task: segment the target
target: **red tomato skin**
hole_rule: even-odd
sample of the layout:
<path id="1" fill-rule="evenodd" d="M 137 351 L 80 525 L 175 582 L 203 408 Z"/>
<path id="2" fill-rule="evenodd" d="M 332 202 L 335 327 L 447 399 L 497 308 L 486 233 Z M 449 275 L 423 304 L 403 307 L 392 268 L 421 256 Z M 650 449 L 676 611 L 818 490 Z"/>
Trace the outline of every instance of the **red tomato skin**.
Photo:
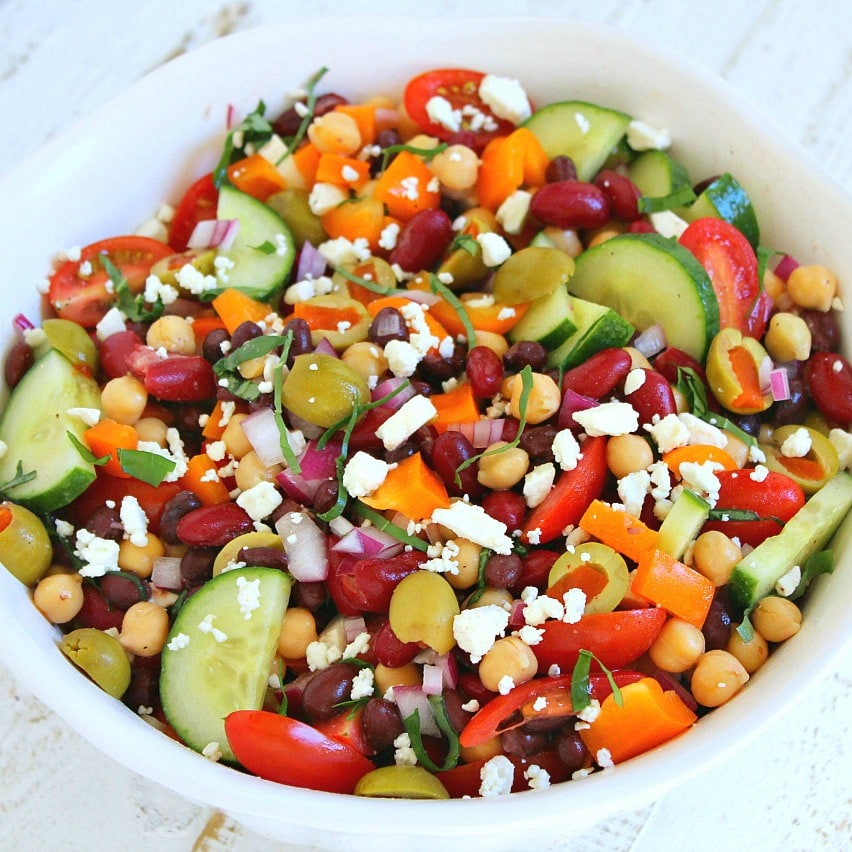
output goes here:
<path id="1" fill-rule="evenodd" d="M 365 757 L 349 746 L 322 733 L 317 729 L 297 720 L 268 711 L 258 710 L 236 710 L 225 718 L 225 730 L 228 741 L 237 759 L 247 770 L 264 779 L 293 786 L 338 793 L 351 794 L 360 779 L 375 766 Z"/>
<path id="2" fill-rule="evenodd" d="M 137 347 L 143 347 L 144 343 L 137 333 L 131 330 L 125 330 L 111 335 L 104 340 L 97 342 L 99 356 L 101 367 L 106 376 L 111 379 L 126 376 L 130 371 L 128 358 Z"/>
<path id="3" fill-rule="evenodd" d="M 826 418 L 847 430 L 852 422 L 852 367 L 847 360 L 837 353 L 827 352 L 814 352 L 805 364 L 804 373 L 808 390 L 817 407 Z"/>
<path id="4" fill-rule="evenodd" d="M 199 222 L 216 218 L 218 202 L 218 190 L 213 181 L 213 175 L 210 173 L 203 176 L 190 186 L 177 206 L 169 230 L 168 243 L 175 252 L 184 252 L 187 248 L 187 243 L 195 227 Z"/>
<path id="5" fill-rule="evenodd" d="M 716 504 L 716 510 L 735 509 L 753 511 L 767 520 L 753 521 L 710 521 L 704 525 L 703 531 L 720 530 L 730 537 L 738 537 L 741 542 L 756 546 L 770 536 L 778 534 L 782 527 L 773 517 L 785 523 L 805 504 L 805 496 L 800 486 L 794 481 L 780 472 L 770 471 L 762 482 L 751 479 L 749 470 L 718 471 L 716 475 L 720 483 L 719 497 Z"/>
<path id="6" fill-rule="evenodd" d="M 771 302 L 761 296 L 757 257 L 749 242 L 738 229 L 726 221 L 712 217 L 704 217 L 691 222 L 678 241 L 692 253 L 706 270 L 711 280 L 718 301 L 720 328 L 734 327 L 749 336 L 759 339 L 763 336 Z"/>
<path id="7" fill-rule="evenodd" d="M 514 767 L 512 792 L 528 791 L 529 785 L 523 774 L 529 766 L 536 765 L 548 772 L 552 783 L 558 783 L 567 780 L 570 774 L 566 765 L 559 758 L 555 751 L 544 751 L 523 758 L 510 755 L 506 755 Z M 481 770 L 488 759 L 482 758 L 469 763 L 461 764 L 450 770 L 436 773 L 436 777 L 442 782 L 452 798 L 461 798 L 465 796 L 475 798 L 480 796 L 479 790 L 481 786 Z"/>
<path id="8" fill-rule="evenodd" d="M 351 707 L 346 709 L 329 719 L 317 722 L 314 726 L 317 730 L 329 737 L 340 742 L 367 757 L 374 755 L 376 751 L 370 745 L 365 736 L 361 725 L 362 708 L 358 708 L 353 714 Z"/>

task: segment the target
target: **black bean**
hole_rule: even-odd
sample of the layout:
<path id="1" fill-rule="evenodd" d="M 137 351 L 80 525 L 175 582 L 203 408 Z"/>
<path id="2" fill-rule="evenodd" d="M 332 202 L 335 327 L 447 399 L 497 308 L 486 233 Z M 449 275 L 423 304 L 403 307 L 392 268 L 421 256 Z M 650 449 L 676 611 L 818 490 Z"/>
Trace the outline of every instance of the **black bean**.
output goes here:
<path id="1" fill-rule="evenodd" d="M 371 698 L 365 705 L 361 717 L 361 723 L 362 731 L 369 744 L 377 751 L 381 751 L 392 746 L 395 739 L 405 730 L 398 707 L 389 701 L 378 698 Z"/>
<path id="2" fill-rule="evenodd" d="M 216 548 L 191 547 L 181 556 L 180 569 L 181 578 L 185 588 L 193 588 L 201 585 L 212 577 L 213 565 L 218 552 Z"/>
<path id="3" fill-rule="evenodd" d="M 556 741 L 557 752 L 560 759 L 567 767 L 570 772 L 574 772 L 582 768 L 585 762 L 587 753 L 586 748 L 578 733 L 574 731 L 571 727 L 567 727 L 557 736 Z"/>
<path id="4" fill-rule="evenodd" d="M 519 372 L 528 365 L 533 371 L 538 371 L 545 365 L 547 358 L 547 351 L 538 341 L 528 341 L 524 340 L 513 344 L 503 356 L 504 363 L 507 369 L 512 372 Z"/>
<path id="5" fill-rule="evenodd" d="M 504 753 L 518 757 L 523 757 L 537 753 L 543 750 L 548 744 L 548 738 L 546 734 L 539 732 L 526 730 L 524 725 L 520 727 L 513 728 L 501 734 L 501 743 Z"/>
<path id="6" fill-rule="evenodd" d="M 201 507 L 201 502 L 193 492 L 185 490 L 180 492 L 165 504 L 160 521 L 160 537 L 168 544 L 176 545 L 181 543 L 177 533 L 178 523 L 184 515 Z"/>
<path id="7" fill-rule="evenodd" d="M 236 328 L 231 336 L 232 349 L 237 349 L 245 343 L 252 339 L 262 336 L 263 332 L 258 324 L 247 319 Z"/>
<path id="8" fill-rule="evenodd" d="M 224 329 L 214 329 L 207 334 L 202 345 L 202 352 L 203 356 L 209 363 L 214 364 L 224 356 L 221 347 L 222 343 L 229 340 L 228 332 Z"/>
<path id="9" fill-rule="evenodd" d="M 318 672 L 308 683 L 305 688 L 303 698 L 303 710 L 310 721 L 321 721 L 330 718 L 340 712 L 341 708 L 334 706 L 349 700 L 354 679 L 359 671 L 359 667 L 348 663 L 336 663 Z"/>
<path id="10" fill-rule="evenodd" d="M 392 340 L 409 341 L 409 333 L 403 316 L 398 310 L 392 307 L 385 307 L 380 310 L 373 319 L 368 330 L 368 339 L 378 346 L 383 347 Z"/>
<path id="11" fill-rule="evenodd" d="M 282 570 L 286 570 L 288 563 L 287 557 L 283 550 L 270 547 L 254 547 L 250 548 L 243 548 L 239 551 L 238 560 L 249 566 L 275 568 Z"/>
<path id="12" fill-rule="evenodd" d="M 144 581 L 113 572 L 105 575 L 100 582 L 100 589 L 109 602 L 120 609 L 125 610 L 134 604 L 148 599 L 147 585 Z"/>
<path id="13" fill-rule="evenodd" d="M 85 528 L 98 538 L 116 541 L 122 540 L 124 530 L 118 509 L 105 506 L 99 506 L 86 521 Z"/>
<path id="14" fill-rule="evenodd" d="M 835 310 L 823 312 L 811 309 L 801 311 L 800 315 L 807 325 L 811 333 L 812 340 L 811 345 L 813 351 L 837 351 L 840 343 L 840 330 Z"/>
<path id="15" fill-rule="evenodd" d="M 295 582 L 292 593 L 296 604 L 313 612 L 325 603 L 328 596 L 328 592 L 325 582 L 321 581 Z"/>

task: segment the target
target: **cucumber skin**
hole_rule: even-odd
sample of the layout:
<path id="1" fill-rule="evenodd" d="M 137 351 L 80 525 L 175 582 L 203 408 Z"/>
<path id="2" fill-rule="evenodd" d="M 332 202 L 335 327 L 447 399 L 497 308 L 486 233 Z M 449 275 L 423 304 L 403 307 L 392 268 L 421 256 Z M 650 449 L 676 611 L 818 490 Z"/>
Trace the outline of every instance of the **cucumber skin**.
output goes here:
<path id="1" fill-rule="evenodd" d="M 824 547 L 836 531 L 852 506 L 852 477 L 841 470 L 808 501 L 787 523 L 779 534 L 766 539 L 733 568 L 728 587 L 732 602 L 744 611 L 772 592 L 777 581 L 794 565 L 801 564 L 811 555 Z"/>

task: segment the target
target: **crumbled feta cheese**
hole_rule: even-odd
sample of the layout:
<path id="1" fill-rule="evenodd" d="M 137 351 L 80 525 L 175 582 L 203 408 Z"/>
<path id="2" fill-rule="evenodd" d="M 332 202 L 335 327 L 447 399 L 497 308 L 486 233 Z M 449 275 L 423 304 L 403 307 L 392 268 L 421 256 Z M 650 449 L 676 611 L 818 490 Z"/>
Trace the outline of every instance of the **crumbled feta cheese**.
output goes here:
<path id="1" fill-rule="evenodd" d="M 687 228 L 688 223 L 676 214 L 670 210 L 663 210 L 648 214 L 655 231 L 665 238 L 679 238 Z"/>
<path id="2" fill-rule="evenodd" d="M 802 576 L 800 566 L 795 565 L 790 569 L 775 583 L 775 590 L 777 594 L 783 597 L 789 597 L 796 589 L 801 581 Z"/>
<path id="3" fill-rule="evenodd" d="M 637 517 L 640 515 L 645 498 L 650 489 L 651 483 L 651 477 L 649 472 L 645 470 L 638 470 L 630 473 L 618 480 L 617 487 L 618 494 L 625 507 L 625 511 L 629 514 Z"/>
<path id="4" fill-rule="evenodd" d="M 219 743 L 215 741 L 212 741 L 202 748 L 201 754 L 208 759 L 214 762 L 218 762 L 222 758 L 222 754 Z"/>
<path id="5" fill-rule="evenodd" d="M 790 458 L 801 458 L 807 456 L 811 449 L 812 445 L 812 441 L 808 430 L 804 427 L 800 427 L 784 440 L 780 449 L 781 455 Z"/>
<path id="6" fill-rule="evenodd" d="M 533 508 L 541 504 L 550 492 L 555 478 L 555 467 L 550 461 L 536 466 L 524 476 L 523 495 L 528 507 Z"/>
<path id="7" fill-rule="evenodd" d="M 532 764 L 525 769 L 523 777 L 527 780 L 530 790 L 544 789 L 550 787 L 551 783 L 549 773 L 537 764 Z"/>
<path id="8" fill-rule="evenodd" d="M 23 330 L 23 339 L 27 346 L 34 349 L 40 346 L 47 341 L 47 336 L 42 328 L 28 328 Z"/>
<path id="9" fill-rule="evenodd" d="M 95 408 L 77 407 L 73 407 L 66 410 L 67 414 L 79 419 L 88 426 L 93 426 L 100 421 L 101 411 Z"/>
<path id="10" fill-rule="evenodd" d="M 478 663 L 493 645 L 497 638 L 501 637 L 507 628 L 509 620 L 509 615 L 502 607 L 492 604 L 463 610 L 453 618 L 453 634 L 457 645 L 469 654 L 473 663 Z"/>
<path id="11" fill-rule="evenodd" d="M 370 634 L 365 631 L 358 633 L 350 643 L 346 645 L 341 655 L 345 659 L 355 658 L 362 654 L 368 649 L 370 642 Z"/>
<path id="12" fill-rule="evenodd" d="M 430 98 L 426 104 L 426 112 L 430 122 L 440 125 L 454 133 L 461 129 L 462 115 L 460 109 L 454 109 L 449 101 L 440 95 L 437 95 Z"/>
<path id="13" fill-rule="evenodd" d="M 495 797 L 510 794 L 514 778 L 514 766 L 505 755 L 500 754 L 488 760 L 482 767 L 480 771 L 481 784 L 479 790 L 480 795 L 485 798 Z"/>
<path id="14" fill-rule="evenodd" d="M 839 428 L 832 428 L 829 432 L 828 437 L 830 442 L 837 452 L 839 463 L 839 468 L 842 470 L 852 469 L 852 433 Z"/>
<path id="15" fill-rule="evenodd" d="M 369 242 L 364 238 L 359 237 L 352 241 L 342 237 L 322 242 L 318 247 L 320 254 L 333 266 L 340 266 L 348 263 L 365 262 L 370 256 Z"/>
<path id="16" fill-rule="evenodd" d="M 381 231 L 378 243 L 379 247 L 389 251 L 395 248 L 402 227 L 397 222 L 391 222 Z"/>
<path id="17" fill-rule="evenodd" d="M 316 640 L 308 644 L 306 651 L 306 662 L 310 671 L 317 671 L 325 669 L 342 658 L 343 649 L 332 643 L 328 643 L 320 640 Z"/>
<path id="18" fill-rule="evenodd" d="M 432 401 L 427 397 L 417 394 L 409 399 L 392 415 L 376 429 L 376 435 L 382 442 L 385 448 L 390 451 L 395 450 L 420 428 L 428 423 L 436 417 L 438 413 Z"/>
<path id="19" fill-rule="evenodd" d="M 226 452 L 226 446 L 224 441 L 214 441 L 209 443 L 206 448 L 206 454 L 212 461 L 217 462 L 221 461 L 225 458 Z"/>
<path id="20" fill-rule="evenodd" d="M 676 414 L 668 414 L 660 420 L 656 414 L 651 424 L 645 424 L 643 428 L 650 433 L 660 453 L 663 454 L 675 448 L 687 445 L 689 440 L 689 431 Z"/>
<path id="21" fill-rule="evenodd" d="M 513 677 L 509 674 L 502 676 L 498 682 L 498 691 L 500 695 L 508 695 L 515 687 L 515 683 Z"/>
<path id="22" fill-rule="evenodd" d="M 684 412 L 676 415 L 686 428 L 689 434 L 688 445 L 709 445 L 724 449 L 728 443 L 728 438 L 720 429 L 688 412 Z"/>
<path id="23" fill-rule="evenodd" d="M 559 601 L 546 595 L 542 595 L 528 601 L 523 611 L 524 620 L 526 624 L 535 627 L 542 624 L 549 618 L 560 620 L 564 617 L 564 605 Z"/>
<path id="24" fill-rule="evenodd" d="M 624 391 L 625 395 L 630 395 L 636 391 L 644 385 L 646 377 L 645 369 L 637 368 L 631 370 L 626 376 L 624 384 Z"/>
<path id="25" fill-rule="evenodd" d="M 372 669 L 368 667 L 364 667 L 354 676 L 350 697 L 353 701 L 372 696 L 374 692 L 374 673 Z"/>
<path id="26" fill-rule="evenodd" d="M 658 129 L 641 120 L 635 119 L 630 122 L 627 131 L 627 143 L 634 151 L 642 151 L 655 149 L 662 150 L 668 147 L 671 143 L 671 137 L 669 131 L 663 128 Z"/>
<path id="27" fill-rule="evenodd" d="M 283 497 L 271 482 L 262 480 L 246 490 L 237 497 L 236 502 L 255 521 L 259 521 L 269 516 L 283 501 Z"/>
<path id="28" fill-rule="evenodd" d="M 397 340 L 391 340 L 384 346 L 384 355 L 388 362 L 389 369 L 397 377 L 403 378 L 411 376 L 415 371 L 422 358 L 421 354 L 409 341 Z"/>
<path id="29" fill-rule="evenodd" d="M 574 470 L 582 456 L 580 446 L 571 430 L 569 429 L 561 429 L 554 437 L 552 444 L 552 450 L 555 460 L 560 466 L 561 470 Z"/>
<path id="30" fill-rule="evenodd" d="M 218 282 L 214 276 L 204 274 L 189 262 L 179 269 L 175 274 L 175 278 L 178 284 L 184 289 L 195 295 L 201 295 L 207 292 L 214 290 L 218 287 Z"/>
<path id="31" fill-rule="evenodd" d="M 541 527 L 536 527 L 527 532 L 527 538 L 529 543 L 533 545 L 537 545 L 541 543 Z"/>
<path id="32" fill-rule="evenodd" d="M 566 623 L 571 624 L 578 623 L 584 614 L 586 603 L 586 595 L 581 588 L 571 588 L 563 594 L 564 609 L 564 613 L 561 620 Z"/>
<path id="33" fill-rule="evenodd" d="M 446 542 L 441 546 L 440 551 L 437 555 L 423 563 L 420 568 L 438 573 L 445 573 L 456 575 L 459 573 L 459 564 L 457 558 L 460 552 L 460 549 L 457 543 L 451 539 Z"/>
<path id="34" fill-rule="evenodd" d="M 680 473 L 684 485 L 696 491 L 700 496 L 704 496 L 713 507 L 717 503 L 721 484 L 715 473 L 724 468 L 719 462 L 706 461 L 702 463 L 684 462 L 680 464 Z"/>
<path id="35" fill-rule="evenodd" d="M 125 495 L 122 499 L 119 512 L 124 529 L 124 538 L 129 539 L 130 543 L 137 547 L 145 547 L 148 543 L 148 518 L 144 511 L 141 507 L 137 498 L 131 495 Z"/>
<path id="36" fill-rule="evenodd" d="M 119 542 L 98 537 L 86 529 L 79 529 L 76 534 L 74 555 L 85 563 L 79 570 L 79 574 L 84 577 L 100 577 L 111 572 L 118 571 Z"/>
<path id="37" fill-rule="evenodd" d="M 588 723 L 594 722 L 597 718 L 600 712 L 601 706 L 598 699 L 592 698 L 587 706 L 583 710 L 576 714 L 578 718 Z"/>
<path id="38" fill-rule="evenodd" d="M 260 607 L 260 579 L 248 581 L 243 575 L 236 578 L 236 583 L 238 591 L 237 596 L 237 600 L 241 614 L 243 615 L 245 620 L 250 620 L 254 611 Z"/>
<path id="39" fill-rule="evenodd" d="M 574 412 L 573 416 L 575 421 L 580 424 L 585 431 L 590 437 L 601 436 L 618 436 L 635 432 L 638 428 L 638 413 L 629 403 L 619 402 L 607 402 L 586 410 Z"/>
<path id="40" fill-rule="evenodd" d="M 70 538 L 74 532 L 74 527 L 70 522 L 57 518 L 54 520 L 54 524 L 57 535 L 61 538 Z"/>
<path id="41" fill-rule="evenodd" d="M 102 342 L 112 335 L 126 330 L 125 321 L 125 317 L 117 307 L 111 307 L 96 325 L 96 335 Z"/>
<path id="42" fill-rule="evenodd" d="M 201 633 L 211 634 L 217 643 L 222 643 L 228 639 L 227 634 L 213 626 L 214 614 L 207 614 L 198 625 L 198 628 Z"/>
<path id="43" fill-rule="evenodd" d="M 752 481 L 759 482 L 765 481 L 770 471 L 763 465 L 758 464 L 750 473 L 749 477 Z"/>
<path id="44" fill-rule="evenodd" d="M 403 732 L 394 739 L 393 743 L 394 749 L 394 761 L 396 765 L 407 765 L 414 766 L 417 762 L 416 754 L 411 746 L 410 738 L 408 733 Z"/>
<path id="45" fill-rule="evenodd" d="M 526 222 L 530 207 L 532 193 L 519 189 L 510 194 L 499 207 L 495 214 L 498 222 L 506 233 L 515 235 L 521 232 Z"/>
<path id="46" fill-rule="evenodd" d="M 389 464 L 383 460 L 378 459 L 363 451 L 359 451 L 347 462 L 343 476 L 343 486 L 352 497 L 361 497 L 370 495 L 384 482 L 389 470 Z"/>
<path id="47" fill-rule="evenodd" d="M 528 624 L 524 624 L 516 633 L 523 643 L 531 647 L 539 644 L 543 639 L 543 630 Z"/>
<path id="48" fill-rule="evenodd" d="M 172 651 L 178 651 L 187 647 L 190 643 L 190 637 L 186 634 L 181 632 L 177 634 L 167 643 L 166 647 Z"/>
<path id="49" fill-rule="evenodd" d="M 481 506 L 474 505 L 461 501 L 456 501 L 447 509 L 439 508 L 434 510 L 431 518 L 432 522 L 447 527 L 456 535 L 488 548 L 503 556 L 512 552 L 512 540 L 506 533 L 507 528 L 505 524 L 488 515 Z"/>
<path id="50" fill-rule="evenodd" d="M 476 713 L 480 709 L 480 705 L 477 699 L 471 699 L 465 703 L 461 705 L 461 709 L 466 712 L 471 713 Z"/>
<path id="51" fill-rule="evenodd" d="M 601 748 L 596 751 L 595 759 L 598 765 L 604 769 L 613 767 L 614 765 L 610 751 L 606 748 Z"/>
<path id="52" fill-rule="evenodd" d="M 482 79 L 478 88 L 478 93 L 483 102 L 487 105 L 496 116 L 517 125 L 529 118 L 531 114 L 531 107 L 526 93 L 518 80 L 490 74 L 486 74 Z"/>
<path id="53" fill-rule="evenodd" d="M 158 298 L 165 305 L 172 304 L 179 297 L 179 291 L 174 287 L 168 284 L 163 283 L 158 276 L 151 274 L 146 277 L 143 295 L 144 301 L 152 304 L 157 302 Z"/>
<path id="54" fill-rule="evenodd" d="M 482 260 L 485 266 L 491 268 L 499 266 L 508 259 L 511 254 L 511 248 L 506 240 L 498 234 L 493 232 L 485 232 L 477 235 L 476 239 L 481 249 L 482 256 Z"/>

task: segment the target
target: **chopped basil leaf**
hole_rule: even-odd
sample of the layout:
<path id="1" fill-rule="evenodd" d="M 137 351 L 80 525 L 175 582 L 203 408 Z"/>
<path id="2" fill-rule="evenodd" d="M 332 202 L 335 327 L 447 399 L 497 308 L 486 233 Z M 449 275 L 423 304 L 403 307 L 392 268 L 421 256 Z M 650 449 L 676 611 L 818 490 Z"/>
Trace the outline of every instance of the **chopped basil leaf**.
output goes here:
<path id="1" fill-rule="evenodd" d="M 283 363 L 279 363 L 274 369 L 273 374 L 273 413 L 275 422 L 279 432 L 279 444 L 288 467 L 295 474 L 301 474 L 301 468 L 298 460 L 289 442 L 289 434 L 283 418 L 282 407 Z M 289 349 L 289 340 L 286 348 Z M 282 358 L 287 358 L 285 353 Z"/>
<path id="2" fill-rule="evenodd" d="M 359 418 L 359 408 L 356 404 L 345 426 L 340 453 L 335 463 L 338 491 L 336 502 L 330 509 L 323 513 L 318 514 L 318 518 L 328 522 L 341 515 L 347 504 L 349 496 L 343 482 L 344 469 L 348 455 L 348 448 L 350 439 Z"/>
<path id="3" fill-rule="evenodd" d="M 250 247 L 266 255 L 271 255 L 276 253 L 277 249 L 276 245 L 268 240 L 256 246 L 252 246 Z"/>
<path id="4" fill-rule="evenodd" d="M 113 284 L 114 292 L 117 297 L 117 308 L 132 322 L 148 322 L 158 319 L 163 313 L 165 307 L 162 299 L 158 294 L 156 301 L 150 309 L 145 307 L 144 295 L 140 294 L 133 296 L 130 290 L 129 285 L 124 275 L 114 265 L 106 253 L 101 253 L 98 258 Z"/>
<path id="5" fill-rule="evenodd" d="M 280 165 L 286 158 L 294 152 L 304 137 L 310 124 L 313 119 L 316 101 L 315 87 L 323 76 L 328 72 L 328 68 L 323 66 L 309 79 L 306 85 L 307 97 L 306 108 L 306 112 L 302 119 L 295 135 L 290 141 L 286 152 L 275 165 Z"/>
<path id="6" fill-rule="evenodd" d="M 188 591 L 184 588 L 178 596 L 177 599 L 168 610 L 169 614 L 169 622 L 173 625 L 188 597 Z"/>
<path id="7" fill-rule="evenodd" d="M 386 287 L 368 279 L 358 276 L 351 272 L 340 267 L 333 267 L 333 272 L 338 274 L 345 279 L 351 282 L 359 285 L 372 292 L 383 295 L 391 295 L 395 293 L 395 288 L 390 287 Z"/>
<path id="8" fill-rule="evenodd" d="M 451 245 L 451 251 L 454 250 L 461 249 L 468 253 L 469 255 L 474 256 L 479 249 L 479 245 L 477 241 L 472 235 L 465 233 L 459 233 L 454 239 Z"/>
<path id="9" fill-rule="evenodd" d="M 367 704 L 370 699 L 368 696 L 356 699 L 352 699 L 339 702 L 333 705 L 334 708 L 341 709 L 350 708 L 347 716 L 347 720 L 351 720 L 355 718 L 356 714 Z"/>
<path id="10" fill-rule="evenodd" d="M 709 409 L 705 385 L 694 369 L 690 367 L 677 367 L 677 388 L 686 398 L 690 411 L 698 418 L 721 429 L 729 431 L 749 446 L 757 446 L 757 440 L 724 416 Z"/>
<path id="11" fill-rule="evenodd" d="M 393 155 L 403 151 L 411 153 L 426 160 L 430 160 L 439 153 L 443 152 L 449 146 L 445 141 L 432 148 L 427 148 L 417 147 L 405 144 L 390 145 L 383 149 L 383 159 L 381 168 L 382 172 L 386 170 Z"/>
<path id="12" fill-rule="evenodd" d="M 758 443 L 756 439 L 727 418 L 712 411 L 707 411 L 700 415 L 699 418 L 712 425 L 730 432 L 741 440 L 747 445 L 756 447 Z"/>
<path id="13" fill-rule="evenodd" d="M 106 464 L 110 460 L 111 456 L 109 453 L 101 457 L 96 457 L 87 446 L 80 441 L 72 432 L 66 430 L 66 435 L 71 442 L 75 447 L 83 460 L 96 466 L 101 466 Z"/>
<path id="14" fill-rule="evenodd" d="M 742 622 L 737 626 L 736 631 L 743 642 L 747 644 L 751 642 L 754 636 L 754 631 L 749 616 L 754 606 L 750 607 L 744 612 Z"/>
<path id="15" fill-rule="evenodd" d="M 801 580 L 792 594 L 787 597 L 791 600 L 796 600 L 802 596 L 811 582 L 818 576 L 822 574 L 832 574 L 835 566 L 834 561 L 834 553 L 830 550 L 823 550 L 812 554 L 804 563 L 801 567 Z"/>
<path id="16" fill-rule="evenodd" d="M 364 519 L 369 521 L 380 531 L 385 532 L 404 544 L 425 553 L 428 548 L 428 543 L 419 537 L 410 535 L 402 528 L 388 520 L 380 513 L 360 501 L 356 501 L 354 508 L 356 513 Z"/>
<path id="17" fill-rule="evenodd" d="M 473 606 L 483 595 L 486 587 L 485 572 L 488 560 L 491 554 L 490 549 L 484 548 L 480 551 L 478 562 L 477 585 L 475 590 L 469 597 L 466 606 L 469 607 Z"/>
<path id="18" fill-rule="evenodd" d="M 782 254 L 778 251 L 761 245 L 757 245 L 756 254 L 758 262 L 758 275 L 759 289 L 758 296 L 764 289 L 764 279 L 769 260 L 777 254 Z M 751 312 L 749 311 L 747 315 Z"/>
<path id="19" fill-rule="evenodd" d="M 685 185 L 664 196 L 653 197 L 645 196 L 640 196 L 638 203 L 638 209 L 640 213 L 651 213 L 664 211 L 673 209 L 681 206 L 690 204 L 696 200 L 696 196 L 690 185 Z"/>
<path id="20" fill-rule="evenodd" d="M 422 741 L 419 709 L 402 720 L 419 764 L 432 772 L 442 772 L 454 768 L 458 762 L 460 751 L 459 740 L 457 734 L 449 721 L 443 697 L 439 695 L 428 696 L 437 726 L 447 739 L 448 743 L 448 750 L 443 765 L 437 765 L 426 752 Z"/>
<path id="21" fill-rule="evenodd" d="M 758 521 L 762 520 L 761 516 L 756 512 L 749 510 L 713 508 L 708 511 L 708 520 L 715 521 Z"/>
<path id="22" fill-rule="evenodd" d="M 118 453 L 119 464 L 125 473 L 154 487 L 159 486 L 163 481 L 176 467 L 175 461 L 166 458 L 158 454 L 145 451 L 119 448 Z"/>
<path id="23" fill-rule="evenodd" d="M 441 282 L 435 274 L 430 274 L 430 287 L 433 292 L 438 294 L 451 305 L 458 315 L 465 329 L 465 333 L 469 348 L 475 345 L 475 331 L 468 315 L 463 305 L 459 299 L 446 285 Z"/>
<path id="24" fill-rule="evenodd" d="M 243 363 L 266 355 L 281 345 L 288 349 L 292 339 L 292 332 L 288 332 L 284 335 L 263 335 L 249 340 L 225 357 L 216 362 L 213 366 L 214 373 L 220 377 L 237 368 Z M 282 357 L 286 358 L 286 351 Z"/>
<path id="25" fill-rule="evenodd" d="M 26 473 L 23 472 L 23 464 L 20 459 L 17 464 L 16 473 L 14 477 L 0 485 L 0 493 L 4 493 L 9 489 L 28 482 L 36 478 L 37 474 L 35 470 L 30 471 Z"/>
<path id="26" fill-rule="evenodd" d="M 623 706 L 623 698 L 620 689 L 616 683 L 611 671 L 604 665 L 598 657 L 588 650 L 582 649 L 579 653 L 577 662 L 572 673 L 571 688 L 571 694 L 573 710 L 575 714 L 582 712 L 591 702 L 590 666 L 592 659 L 596 662 L 606 676 L 613 693 L 614 700 L 617 706 Z"/>
<path id="27" fill-rule="evenodd" d="M 228 165 L 245 155 L 245 147 L 250 144 L 255 148 L 259 147 L 266 143 L 273 136 L 273 128 L 271 124 L 264 116 L 266 107 L 263 101 L 259 100 L 257 107 L 229 131 L 226 137 L 222 154 L 213 172 L 214 183 L 218 190 L 226 179 Z M 235 144 L 235 135 L 241 144 Z"/>

